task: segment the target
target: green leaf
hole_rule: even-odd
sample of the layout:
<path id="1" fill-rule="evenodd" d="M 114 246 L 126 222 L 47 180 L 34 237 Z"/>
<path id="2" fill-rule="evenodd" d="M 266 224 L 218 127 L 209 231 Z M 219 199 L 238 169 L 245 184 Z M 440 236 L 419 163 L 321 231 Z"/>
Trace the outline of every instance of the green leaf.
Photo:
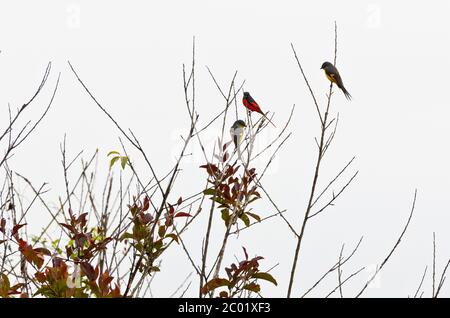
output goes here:
<path id="1" fill-rule="evenodd" d="M 215 278 L 206 283 L 202 288 L 201 291 L 204 294 L 206 294 L 211 291 L 217 288 L 225 286 L 229 286 L 230 282 L 226 279 L 219 278 Z"/>
<path id="2" fill-rule="evenodd" d="M 109 156 L 113 154 L 119 155 L 121 154 L 117 151 L 111 151 L 106 155 Z"/>
<path id="3" fill-rule="evenodd" d="M 225 225 L 228 226 L 230 220 L 230 216 L 229 211 L 228 209 L 223 209 L 221 210 L 222 218 L 225 222 Z"/>
<path id="4" fill-rule="evenodd" d="M 176 234 L 170 233 L 171 234 L 167 234 L 166 233 L 165 238 L 171 238 L 179 244 L 178 236 Z"/>
<path id="5" fill-rule="evenodd" d="M 270 274 L 266 272 L 259 272 L 252 275 L 252 278 L 265 280 L 270 282 L 274 284 L 275 285 L 277 285 L 277 282 L 274 277 Z"/>
<path id="6" fill-rule="evenodd" d="M 121 241 L 125 239 L 134 239 L 134 237 L 132 233 L 129 233 L 128 232 L 124 233 L 120 238 L 119 241 Z"/>
<path id="7" fill-rule="evenodd" d="M 246 214 L 250 216 L 259 222 L 261 222 L 261 219 L 259 215 L 253 213 L 247 212 Z"/>
<path id="8" fill-rule="evenodd" d="M 203 192 L 204 195 L 214 195 L 216 192 L 216 190 L 212 188 L 208 188 L 210 189 L 205 189 Z"/>
<path id="9" fill-rule="evenodd" d="M 261 289 L 259 284 L 255 283 L 256 282 L 251 282 L 251 283 L 244 285 L 243 288 L 244 289 L 257 293 L 259 293 Z"/>
<path id="10" fill-rule="evenodd" d="M 1 285 L 3 290 L 9 291 L 10 287 L 10 282 L 7 275 L 6 274 L 2 274 L 1 277 Z"/>
<path id="11" fill-rule="evenodd" d="M 117 156 L 118 157 L 113 157 L 110 162 L 110 168 L 112 168 L 112 167 L 115 163 L 117 161 L 121 158 Z"/>
<path id="12" fill-rule="evenodd" d="M 121 156 L 121 165 L 122 169 L 125 169 L 125 167 L 128 162 L 128 158 L 127 156 L 123 156 L 122 158 Z"/>
<path id="13" fill-rule="evenodd" d="M 250 224 L 250 221 L 246 213 L 244 212 L 242 213 L 241 213 L 239 217 L 244 223 L 247 228 Z"/>

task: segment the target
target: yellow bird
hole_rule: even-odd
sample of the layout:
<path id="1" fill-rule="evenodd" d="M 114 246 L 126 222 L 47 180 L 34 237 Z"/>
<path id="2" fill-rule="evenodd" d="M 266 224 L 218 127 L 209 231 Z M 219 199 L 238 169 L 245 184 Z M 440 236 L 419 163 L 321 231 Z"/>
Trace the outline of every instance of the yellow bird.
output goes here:
<path id="1" fill-rule="evenodd" d="M 240 146 L 241 143 L 244 136 L 245 130 L 246 126 L 247 127 L 246 123 L 242 120 L 236 120 L 230 129 L 231 138 L 232 138 L 236 150 L 237 150 L 239 158 L 241 157 Z"/>
<path id="2" fill-rule="evenodd" d="M 321 69 L 323 69 L 327 77 L 331 82 L 336 84 L 343 92 L 345 96 L 348 100 L 351 100 L 351 96 L 344 86 L 342 79 L 337 69 L 334 65 L 329 62 L 324 62 L 322 65 Z"/>

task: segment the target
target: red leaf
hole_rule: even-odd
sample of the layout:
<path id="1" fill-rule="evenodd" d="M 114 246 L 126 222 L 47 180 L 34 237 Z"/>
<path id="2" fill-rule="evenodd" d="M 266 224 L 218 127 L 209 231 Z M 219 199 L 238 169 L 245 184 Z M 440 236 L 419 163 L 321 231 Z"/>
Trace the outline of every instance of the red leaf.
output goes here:
<path id="1" fill-rule="evenodd" d="M 114 278 L 110 276 L 108 271 L 105 271 L 104 273 L 100 275 L 99 280 L 99 286 L 102 291 L 106 292 L 107 290 L 108 285 L 110 284 L 113 279 Z"/>
<path id="2" fill-rule="evenodd" d="M 6 219 L 2 218 L 1 217 L 0 224 L 0 232 L 4 233 L 5 234 Z"/>
<path id="3" fill-rule="evenodd" d="M 35 248 L 34 251 L 41 254 L 49 256 L 51 256 L 51 252 L 48 249 L 44 248 Z"/>
<path id="4" fill-rule="evenodd" d="M 80 265 L 83 271 L 90 281 L 94 281 L 96 278 L 96 274 L 94 269 L 92 265 L 86 262 L 81 262 Z"/>
<path id="5" fill-rule="evenodd" d="M 37 253 L 33 251 L 33 257 L 32 262 L 40 269 L 42 266 L 44 262 L 44 256 L 42 254 L 38 253 Z"/>
<path id="6" fill-rule="evenodd" d="M 35 278 L 36 278 L 38 282 L 42 283 L 45 282 L 46 278 L 46 275 L 42 272 L 36 272 L 35 274 Z"/>
<path id="7" fill-rule="evenodd" d="M 74 227 L 71 225 L 63 223 L 59 223 L 60 225 L 68 229 L 71 233 L 75 233 L 76 232 Z"/>
<path id="8" fill-rule="evenodd" d="M 248 254 L 245 248 L 246 247 L 242 247 L 244 251 L 246 261 L 247 259 L 248 261 Z"/>
<path id="9" fill-rule="evenodd" d="M 226 291 L 222 291 L 219 293 L 219 297 L 222 298 L 228 298 L 228 293 Z"/>
<path id="10" fill-rule="evenodd" d="M 60 267 L 62 263 L 64 263 L 63 259 L 59 257 L 56 257 L 52 258 L 53 267 Z"/>
<path id="11" fill-rule="evenodd" d="M 87 220 L 86 218 L 88 214 L 89 213 L 83 213 L 78 217 L 77 222 L 78 223 L 81 225 L 81 229 L 82 228 L 87 224 Z"/>
<path id="12" fill-rule="evenodd" d="M 150 200 L 148 196 L 147 195 L 144 199 L 144 203 L 143 206 L 142 211 L 147 211 L 149 208 Z"/>
<path id="13" fill-rule="evenodd" d="M 18 224 L 13 227 L 12 234 L 10 235 L 14 236 L 16 235 L 19 229 L 28 224 L 26 223 L 22 224 Z"/>
<path id="14" fill-rule="evenodd" d="M 193 216 L 188 213 L 184 212 L 179 212 L 175 214 L 174 218 L 179 217 L 191 217 Z"/>
<path id="15" fill-rule="evenodd" d="M 218 170 L 217 166 L 213 164 L 209 164 L 208 162 L 208 164 L 200 166 L 200 168 L 206 168 L 207 171 L 210 176 L 211 174 L 211 176 L 216 174 Z"/>
<path id="16" fill-rule="evenodd" d="M 29 263 L 30 262 L 31 262 L 33 258 L 34 250 L 33 250 L 31 245 L 27 244 L 27 242 L 21 239 L 20 238 L 18 242 L 19 244 L 19 250 Z"/>

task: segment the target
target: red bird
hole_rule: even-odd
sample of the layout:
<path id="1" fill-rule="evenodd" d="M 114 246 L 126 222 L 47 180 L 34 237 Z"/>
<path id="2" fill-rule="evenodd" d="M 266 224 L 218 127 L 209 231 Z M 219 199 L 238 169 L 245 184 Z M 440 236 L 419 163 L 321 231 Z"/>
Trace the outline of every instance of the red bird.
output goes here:
<path id="1" fill-rule="evenodd" d="M 276 127 L 264 113 L 263 113 L 258 104 L 251 96 L 248 92 L 244 92 L 243 100 L 242 101 L 245 107 L 252 112 L 256 112 L 261 114 L 262 115 L 275 127 Z"/>

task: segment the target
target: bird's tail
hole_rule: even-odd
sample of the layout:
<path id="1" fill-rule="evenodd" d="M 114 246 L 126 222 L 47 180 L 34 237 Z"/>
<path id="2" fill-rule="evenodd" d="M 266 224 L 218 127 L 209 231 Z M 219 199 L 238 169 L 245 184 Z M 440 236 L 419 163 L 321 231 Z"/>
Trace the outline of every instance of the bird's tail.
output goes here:
<path id="1" fill-rule="evenodd" d="M 271 123 L 274 127 L 275 129 L 276 127 L 272 122 L 265 114 L 261 112 L 261 113 L 264 117 L 264 118 L 268 120 L 270 124 Z"/>
<path id="2" fill-rule="evenodd" d="M 236 148 L 235 150 L 237 153 L 239 161 L 240 160 L 242 160 L 242 155 L 240 147 L 240 143 L 239 143 Z"/>
<path id="3" fill-rule="evenodd" d="M 345 96 L 349 101 L 350 99 L 351 101 L 352 97 L 349 92 L 344 88 L 346 87 L 342 87 L 342 90 Z"/>

